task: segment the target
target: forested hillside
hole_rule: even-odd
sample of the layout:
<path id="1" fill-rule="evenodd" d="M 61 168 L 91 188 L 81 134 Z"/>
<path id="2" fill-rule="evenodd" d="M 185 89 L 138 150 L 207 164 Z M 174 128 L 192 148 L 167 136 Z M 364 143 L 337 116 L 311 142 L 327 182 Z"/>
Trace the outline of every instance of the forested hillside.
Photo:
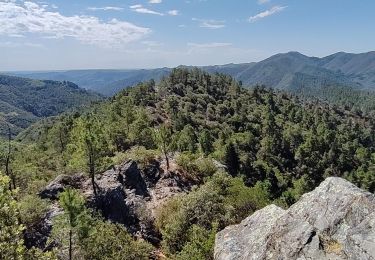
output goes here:
<path id="1" fill-rule="evenodd" d="M 241 82 L 243 86 L 251 88 L 256 85 L 263 85 L 276 89 L 280 89 L 310 100 L 318 99 L 335 105 L 344 106 L 350 110 L 367 113 L 373 111 L 375 96 L 375 56 L 374 52 L 355 54 L 341 52 L 323 58 L 309 57 L 297 52 L 290 52 L 275 55 L 269 58 L 259 62 L 210 66 L 200 67 L 205 71 L 211 73 L 221 73 L 229 75 Z M 36 79 L 69 80 L 87 89 L 91 89 L 107 96 L 112 96 L 123 89 L 143 81 L 154 79 L 157 83 L 173 70 L 169 68 L 159 68 L 161 69 L 129 70 L 89 70 L 46 72 L 19 72 L 14 75 L 22 75 Z M 193 67 L 180 66 L 180 68 L 191 68 Z"/>
<path id="2" fill-rule="evenodd" d="M 9 175 L 12 188 L 19 187 L 18 201 L 13 203 L 22 210 L 21 220 L 29 231 L 43 218 L 51 202 L 42 200 L 36 195 L 49 182 L 59 174 L 73 174 L 81 171 L 86 175 L 93 190 L 94 201 L 104 195 L 95 183 L 104 181 L 99 174 L 113 165 L 135 159 L 143 169 L 154 169 L 156 163 L 165 178 L 172 178 L 171 183 L 184 179 L 184 187 L 192 187 L 188 190 L 173 196 L 150 212 L 142 208 L 138 221 L 160 236 L 161 241 L 144 237 L 146 241 L 131 238 L 129 233 L 137 236 L 133 228 L 125 230 L 123 226 L 103 221 L 106 217 L 87 209 L 91 204 L 86 204 L 79 190 L 66 189 L 60 196 L 59 204 L 65 211 L 54 223 L 50 239 L 58 239 L 61 243 L 56 244 L 52 253 L 59 257 L 68 253 L 69 241 L 73 243 L 73 254 L 91 259 L 122 259 L 121 255 L 132 253 L 131 259 L 147 259 L 150 254 L 165 255 L 173 259 L 212 259 L 214 238 L 216 232 L 233 223 L 237 223 L 256 210 L 272 202 L 284 207 L 291 205 L 304 193 L 310 191 L 328 176 L 340 176 L 371 192 L 375 192 L 375 118 L 321 102 L 307 102 L 289 94 L 260 87 L 245 89 L 231 77 L 221 74 L 211 75 L 198 69 L 179 69 L 175 70 L 157 84 L 152 80 L 122 91 L 110 100 L 92 105 L 89 109 L 68 114 L 46 121 L 33 128 L 10 144 L 3 143 L 4 158 L 9 158 L 9 164 L 2 171 Z M 9 179 L 2 180 L 0 192 L 4 191 Z M 70 223 L 70 234 L 60 223 Z M 14 241 L 23 241 L 20 233 L 14 235 Z M 155 170 L 145 171 L 147 177 Z M 7 213 L 13 216 L 17 213 Z"/>
<path id="3" fill-rule="evenodd" d="M 12 135 L 15 135 L 41 118 L 60 114 L 68 109 L 90 103 L 101 99 L 99 95 L 79 88 L 78 86 L 70 82 L 59 82 L 47 80 L 43 81 L 2 75 L 0 75 L 0 136 L 4 136 L 8 134 L 8 127 L 11 128 Z"/>
<path id="4" fill-rule="evenodd" d="M 132 86 L 140 82 L 152 79 L 159 81 L 163 75 L 164 76 L 170 73 L 172 69 L 166 68 L 162 68 L 156 69 L 111 70 L 81 70 L 65 71 L 43 72 L 26 72 L 12 73 L 13 75 L 42 80 L 68 81 L 73 82 L 83 88 L 94 91 L 106 96 L 113 96 L 124 88 Z"/>
<path id="5" fill-rule="evenodd" d="M 244 86 L 265 85 L 277 89 L 292 90 L 297 89 L 320 89 L 328 86 L 351 87 L 357 90 L 375 90 L 375 52 L 356 54 L 342 52 L 334 54 L 321 58 L 307 56 L 297 52 L 289 52 L 274 55 L 264 60 L 257 62 L 238 64 L 231 64 L 212 66 L 203 66 L 201 69 L 210 73 L 218 72 L 230 75 L 237 80 L 242 82 Z M 83 70 L 73 71 L 39 72 L 29 73 L 25 72 L 15 73 L 15 75 L 22 75 L 36 79 L 67 80 L 71 81 L 82 87 L 94 90 L 105 95 L 113 95 L 122 89 L 133 85 L 143 81 L 153 79 L 157 82 L 164 76 L 171 72 L 171 68 L 159 68 L 161 69 L 129 70 Z"/>

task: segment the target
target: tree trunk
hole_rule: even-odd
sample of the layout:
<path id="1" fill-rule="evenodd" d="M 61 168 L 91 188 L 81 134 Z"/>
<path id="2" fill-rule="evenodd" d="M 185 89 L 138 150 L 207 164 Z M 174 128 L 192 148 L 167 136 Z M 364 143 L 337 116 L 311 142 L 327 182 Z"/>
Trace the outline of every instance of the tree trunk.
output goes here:
<path id="1" fill-rule="evenodd" d="M 69 260 L 72 260 L 72 231 L 70 228 L 69 233 Z"/>
<path id="2" fill-rule="evenodd" d="M 94 158 L 93 154 L 90 154 L 89 163 L 89 172 L 91 179 L 92 186 L 93 188 L 94 196 L 97 196 L 97 192 L 95 180 L 95 165 Z"/>
<path id="3" fill-rule="evenodd" d="M 12 181 L 15 187 L 15 181 L 13 177 L 14 176 L 11 176 L 10 168 L 10 164 L 11 146 L 11 130 L 9 124 L 8 127 L 8 149 L 6 158 L 5 169 L 5 173 Z M 9 183 L 9 189 L 12 190 L 12 183 Z"/>
<path id="4" fill-rule="evenodd" d="M 167 166 L 167 170 L 169 170 L 170 166 L 169 163 L 169 159 L 167 153 L 165 153 L 165 157 Z"/>
<path id="5" fill-rule="evenodd" d="M 94 196 L 97 196 L 97 193 L 95 179 L 95 175 L 92 173 L 90 173 L 92 186 L 93 188 Z"/>
<path id="6" fill-rule="evenodd" d="M 13 189 L 16 189 L 16 179 L 14 174 L 11 170 L 11 174 L 10 172 L 11 176 L 11 178 L 13 186 Z"/>

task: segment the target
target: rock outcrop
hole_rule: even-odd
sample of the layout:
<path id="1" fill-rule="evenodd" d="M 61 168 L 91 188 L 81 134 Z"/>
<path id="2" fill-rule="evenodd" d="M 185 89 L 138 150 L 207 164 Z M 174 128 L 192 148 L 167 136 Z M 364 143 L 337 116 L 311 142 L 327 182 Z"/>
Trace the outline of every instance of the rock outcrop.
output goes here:
<path id="1" fill-rule="evenodd" d="M 64 175 L 60 175 L 39 193 L 40 197 L 54 201 L 58 199 L 59 194 L 69 187 L 79 189 L 87 201 L 87 206 L 100 212 L 104 218 L 114 222 L 122 224 L 127 228 L 129 232 L 135 236 L 141 237 L 152 243 L 157 244 L 160 242 L 160 235 L 155 230 L 153 223 L 155 215 L 155 209 L 164 203 L 165 200 L 177 194 L 189 191 L 192 183 L 182 177 L 178 170 L 167 171 L 159 161 L 155 160 L 141 169 L 136 162 L 130 160 L 114 167 L 95 177 L 95 181 L 98 192 L 97 196 L 94 196 L 91 180 L 86 176 L 82 174 L 77 174 L 72 176 Z M 50 218 L 46 218 L 39 228 L 30 233 L 30 236 L 40 236 L 41 245 L 50 228 L 48 230 Z"/>
<path id="2" fill-rule="evenodd" d="M 48 251 L 52 249 L 56 245 L 54 241 L 47 241 L 51 233 L 53 224 L 53 218 L 58 215 L 63 213 L 63 210 L 56 204 L 58 203 L 53 203 L 48 211 L 43 218 L 32 226 L 27 227 L 24 231 L 23 237 L 24 235 L 25 246 L 29 249 L 33 247 Z"/>
<path id="3" fill-rule="evenodd" d="M 344 179 L 331 177 L 322 182 L 320 186 L 313 191 L 302 196 L 300 200 L 286 211 L 274 205 L 270 205 L 256 212 L 238 225 L 230 226 L 217 234 L 215 248 L 215 260 L 262 259 L 361 259 L 375 259 L 375 196 L 356 187 Z"/>
<path id="4" fill-rule="evenodd" d="M 80 189 L 81 185 L 85 178 L 83 174 L 81 173 L 82 174 L 77 174 L 72 176 L 66 175 L 59 175 L 55 180 L 48 184 L 48 186 L 39 193 L 39 195 L 42 199 L 46 199 L 57 200 L 58 198 L 59 193 L 63 192 L 67 187 L 75 188 L 76 189 Z"/>

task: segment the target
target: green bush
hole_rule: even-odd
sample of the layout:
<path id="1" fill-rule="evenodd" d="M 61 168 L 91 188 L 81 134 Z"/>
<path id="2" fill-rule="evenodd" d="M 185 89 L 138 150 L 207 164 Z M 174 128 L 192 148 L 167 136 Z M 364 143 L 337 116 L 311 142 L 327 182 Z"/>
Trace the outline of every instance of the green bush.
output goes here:
<path id="1" fill-rule="evenodd" d="M 197 225 L 194 225 L 190 228 L 189 233 L 187 240 L 188 241 L 180 252 L 176 256 L 176 260 L 208 260 L 213 259 L 213 250 L 215 242 L 215 237 L 217 230 L 217 225 L 213 224 L 212 230 L 207 230 Z"/>
<path id="2" fill-rule="evenodd" d="M 202 254 L 206 256 L 212 249 L 213 244 L 207 243 L 203 244 L 203 237 L 207 237 L 214 232 L 214 228 L 219 230 L 230 224 L 236 223 L 256 210 L 265 206 L 269 203 L 269 195 L 267 189 L 263 186 L 259 184 L 252 188 L 246 187 L 241 178 L 232 178 L 228 174 L 219 172 L 210 177 L 207 182 L 186 195 L 173 198 L 165 204 L 158 213 L 156 221 L 157 225 L 163 236 L 162 246 L 169 255 L 177 255 L 182 259 L 188 259 L 189 256 Z M 195 240 L 191 237 L 194 235 L 200 236 Z M 206 257 L 204 258 L 191 258 L 194 259 L 210 259 Z M 216 223 L 213 227 L 212 223 Z"/>
<path id="3" fill-rule="evenodd" d="M 149 244 L 147 242 L 134 240 L 124 228 L 119 225 L 101 221 L 97 221 L 96 225 L 92 229 L 89 236 L 81 241 L 81 245 L 83 250 L 84 259 L 99 260 L 135 260 L 150 259 L 150 257 L 154 248 Z"/>
<path id="4" fill-rule="evenodd" d="M 212 176 L 217 170 L 217 167 L 212 160 L 213 159 L 207 158 L 200 158 L 195 161 L 195 163 L 197 170 L 197 174 L 200 179 L 201 179 Z"/>
<path id="5" fill-rule="evenodd" d="M 28 195 L 24 197 L 23 197 L 20 202 L 20 214 L 22 222 L 23 223 L 27 226 L 31 226 L 38 223 L 45 215 L 48 211 L 48 202 L 44 200 L 43 200 L 36 195 Z"/>

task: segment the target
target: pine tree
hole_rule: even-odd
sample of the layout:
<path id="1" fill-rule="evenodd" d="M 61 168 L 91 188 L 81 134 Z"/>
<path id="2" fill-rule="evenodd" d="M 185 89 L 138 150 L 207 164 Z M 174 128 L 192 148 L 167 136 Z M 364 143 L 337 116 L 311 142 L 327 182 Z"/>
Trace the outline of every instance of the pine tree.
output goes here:
<path id="1" fill-rule="evenodd" d="M 155 141 L 157 144 L 159 149 L 163 154 L 165 158 L 167 166 L 168 171 L 170 166 L 169 163 L 169 159 L 168 155 L 171 151 L 171 142 L 172 136 L 171 129 L 165 124 L 164 124 L 159 127 L 159 128 L 155 130 Z"/>
<path id="2" fill-rule="evenodd" d="M 72 166 L 82 168 L 89 173 L 93 189 L 95 195 L 97 195 L 97 186 L 95 182 L 95 175 L 102 170 L 106 165 L 106 157 L 109 149 L 106 135 L 103 130 L 103 126 L 95 115 L 92 113 L 77 120 L 76 124 L 72 131 L 72 141 L 70 144 L 70 149 L 72 153 L 70 162 Z"/>
<path id="3" fill-rule="evenodd" d="M 69 188 L 59 195 L 59 202 L 60 206 L 64 209 L 64 215 L 68 223 L 69 227 L 69 238 L 68 242 L 69 254 L 69 260 L 73 260 L 73 233 L 75 229 L 79 224 L 80 217 L 84 212 L 85 209 L 83 197 L 79 193 L 79 192 L 73 189 Z"/>
<path id="4" fill-rule="evenodd" d="M 235 176 L 238 174 L 240 166 L 240 162 L 239 157 L 234 145 L 230 142 L 226 147 L 225 152 L 224 161 L 227 167 L 228 171 L 230 175 Z"/>
<path id="5" fill-rule="evenodd" d="M 213 144 L 214 140 L 211 133 L 206 129 L 204 129 L 201 133 L 199 137 L 199 142 L 202 153 L 207 156 L 209 154 L 213 151 Z"/>
<path id="6" fill-rule="evenodd" d="M 21 218 L 19 208 L 19 202 L 15 198 L 17 194 L 17 190 L 9 190 L 10 177 L 0 174 L 0 259 L 24 260 L 29 259 L 47 260 L 47 259 L 51 260 L 55 259 L 52 253 L 44 253 L 37 249 L 33 249 L 27 250 L 24 244 L 23 236 L 24 226 L 20 221 Z"/>
<path id="7" fill-rule="evenodd" d="M 25 251 L 22 238 L 22 234 L 24 227 L 19 221 L 19 213 L 18 204 L 14 197 L 14 193 L 11 191 L 9 189 L 10 178 L 6 176 L 0 175 L 0 259 L 21 259 Z"/>

